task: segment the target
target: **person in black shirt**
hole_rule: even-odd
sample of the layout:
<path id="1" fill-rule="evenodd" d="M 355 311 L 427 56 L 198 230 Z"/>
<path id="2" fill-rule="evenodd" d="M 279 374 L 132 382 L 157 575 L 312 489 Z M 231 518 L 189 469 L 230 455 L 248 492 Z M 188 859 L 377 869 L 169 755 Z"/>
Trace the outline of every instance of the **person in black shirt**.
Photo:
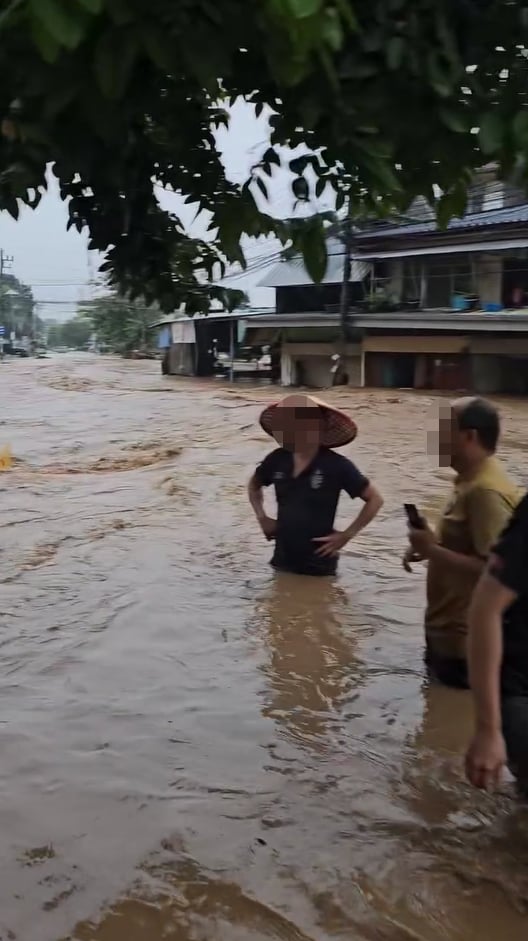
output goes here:
<path id="1" fill-rule="evenodd" d="M 275 549 L 271 563 L 277 570 L 306 575 L 335 575 L 339 551 L 376 516 L 383 502 L 379 492 L 348 459 L 332 450 L 353 440 L 357 432 L 356 425 L 347 415 L 309 396 L 297 394 L 286 397 L 283 401 L 264 410 L 259 421 L 265 431 L 282 445 L 267 456 L 257 468 L 249 483 L 249 499 L 266 539 L 275 541 Z M 343 490 L 353 499 L 360 497 L 365 504 L 355 521 L 344 532 L 335 532 L 334 524 L 340 494 Z M 263 487 L 275 486 L 278 511 L 276 520 L 269 517 L 264 510 Z"/>
<path id="2" fill-rule="evenodd" d="M 475 732 L 466 756 L 466 774 L 471 783 L 480 788 L 490 789 L 498 783 L 503 768 L 507 763 L 517 780 L 519 791 L 524 797 L 528 796 L 528 495 L 521 501 L 492 552 L 487 569 L 479 581 L 470 607 L 468 656 L 471 686 L 475 705 Z"/>

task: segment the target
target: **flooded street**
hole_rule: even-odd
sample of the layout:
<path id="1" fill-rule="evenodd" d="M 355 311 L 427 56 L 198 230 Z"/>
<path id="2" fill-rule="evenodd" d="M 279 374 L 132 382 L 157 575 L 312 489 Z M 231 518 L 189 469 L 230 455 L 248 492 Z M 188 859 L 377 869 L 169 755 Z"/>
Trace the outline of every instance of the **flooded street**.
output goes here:
<path id="1" fill-rule="evenodd" d="M 426 686 L 422 664 L 423 569 L 406 575 L 399 562 L 405 544 L 404 499 L 435 513 L 448 492 L 450 475 L 427 458 L 425 432 L 433 398 L 395 391 L 336 390 L 328 398 L 351 412 L 360 424 L 357 442 L 344 450 L 382 489 L 386 502 L 379 519 L 344 552 L 336 584 L 290 576 L 273 577 L 267 565 L 270 553 L 247 504 L 244 486 L 254 465 L 273 446 L 256 424 L 259 411 L 275 390 L 160 377 L 159 366 L 79 355 L 0 364 L 0 446 L 9 443 L 17 460 L 11 472 L 1 474 L 0 789 L 0 941 L 335 941 L 526 941 L 528 919 L 528 811 L 518 807 L 507 784 L 495 798 L 473 792 L 462 778 L 462 752 L 471 726 L 468 694 Z M 519 481 L 528 482 L 528 403 L 502 402 L 505 423 L 501 455 Z M 343 499 L 340 515 L 348 521 L 357 510 Z"/>

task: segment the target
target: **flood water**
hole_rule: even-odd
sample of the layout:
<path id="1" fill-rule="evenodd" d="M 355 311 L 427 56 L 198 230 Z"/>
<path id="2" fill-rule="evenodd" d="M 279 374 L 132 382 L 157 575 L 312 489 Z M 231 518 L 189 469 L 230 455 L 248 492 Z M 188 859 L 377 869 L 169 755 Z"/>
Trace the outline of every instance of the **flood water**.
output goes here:
<path id="1" fill-rule="evenodd" d="M 401 504 L 410 499 L 434 515 L 449 489 L 449 472 L 437 470 L 426 452 L 426 425 L 434 399 L 405 392 L 336 391 L 329 397 L 355 414 L 361 434 L 346 452 L 381 486 L 387 502 L 379 519 L 344 553 L 335 585 L 298 577 L 273 577 L 268 567 L 270 547 L 262 538 L 245 501 L 245 483 L 252 468 L 271 446 L 255 420 L 274 390 L 160 377 L 158 363 L 135 363 L 80 355 L 0 364 L 0 444 L 9 443 L 17 460 L 11 472 L 1 474 L 0 787 L 0 940 L 8 941 L 331 941 L 526 941 L 528 920 L 528 811 L 517 806 L 508 784 L 494 797 L 472 791 L 462 777 L 462 752 L 471 726 L 468 694 L 427 687 L 422 669 L 423 570 L 407 576 L 400 565 L 405 533 Z M 528 402 L 501 402 L 505 421 L 503 456 L 518 480 L 528 481 Z M 340 513 L 348 520 L 356 510 L 344 501 Z"/>

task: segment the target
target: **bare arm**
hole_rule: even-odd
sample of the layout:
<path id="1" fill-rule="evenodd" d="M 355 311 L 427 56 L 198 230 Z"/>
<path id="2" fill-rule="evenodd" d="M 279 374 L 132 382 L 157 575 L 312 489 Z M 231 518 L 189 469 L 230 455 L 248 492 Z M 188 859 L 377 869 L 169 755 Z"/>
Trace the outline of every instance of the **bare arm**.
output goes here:
<path id="1" fill-rule="evenodd" d="M 360 495 L 364 505 L 356 518 L 347 529 L 341 532 L 335 532 L 327 536 L 315 538 L 313 541 L 319 545 L 316 554 L 322 557 L 336 556 L 342 548 L 373 520 L 383 505 L 383 499 L 380 493 L 374 485 L 368 484 Z"/>
<path id="2" fill-rule="evenodd" d="M 361 500 L 365 503 L 356 518 L 342 534 L 346 537 L 347 541 L 352 539 L 374 519 L 383 505 L 383 498 L 379 490 L 374 485 L 369 484 L 361 494 Z"/>
<path id="3" fill-rule="evenodd" d="M 264 505 L 264 495 L 263 488 L 255 474 L 251 478 L 248 485 L 248 495 L 250 504 L 262 530 L 267 539 L 270 540 L 275 537 L 277 524 L 275 520 L 269 517 L 266 513 Z"/>
<path id="4" fill-rule="evenodd" d="M 251 478 L 248 484 L 248 495 L 250 504 L 255 514 L 256 518 L 260 521 L 265 517 L 263 488 L 260 484 L 255 474 Z"/>
<path id="5" fill-rule="evenodd" d="M 475 721 L 477 729 L 496 731 L 501 729 L 500 688 L 500 678 L 503 648 L 502 633 L 502 616 L 515 599 L 515 593 L 501 584 L 494 576 L 487 571 L 480 580 L 474 594 L 470 609 L 468 621 L 468 661 L 470 680 L 475 706 Z"/>
<path id="6" fill-rule="evenodd" d="M 485 560 L 477 556 L 462 554 L 446 548 L 435 543 L 430 549 L 428 557 L 439 561 L 443 564 L 456 570 L 468 572 L 479 575 L 483 572 L 485 565 Z"/>
<path id="7" fill-rule="evenodd" d="M 466 755 L 466 773 L 468 780 L 478 788 L 491 789 L 499 783 L 502 770 L 507 760 L 506 747 L 502 731 L 501 710 L 501 672 L 503 651 L 502 620 L 504 613 L 515 599 L 516 593 L 505 586 L 487 570 L 481 578 L 475 591 L 469 613 L 468 664 L 475 711 L 475 727 L 473 737 Z"/>
<path id="8" fill-rule="evenodd" d="M 460 553 L 447 548 L 438 543 L 430 530 L 410 530 L 411 545 L 425 557 L 441 563 L 444 567 L 479 576 L 483 573 L 489 552 L 507 523 L 512 509 L 499 492 L 480 487 L 474 489 L 467 498 L 467 508 L 473 551 L 469 554 Z"/>
<path id="9" fill-rule="evenodd" d="M 429 527 L 425 526 L 424 528 L 418 529 L 412 527 L 408 528 L 410 546 L 413 554 L 421 560 L 434 560 L 451 569 L 480 575 L 484 569 L 485 561 L 478 556 L 459 553 L 440 545 L 436 540 L 436 536 Z M 404 567 L 406 559 L 412 554 L 408 553 L 404 558 Z"/>

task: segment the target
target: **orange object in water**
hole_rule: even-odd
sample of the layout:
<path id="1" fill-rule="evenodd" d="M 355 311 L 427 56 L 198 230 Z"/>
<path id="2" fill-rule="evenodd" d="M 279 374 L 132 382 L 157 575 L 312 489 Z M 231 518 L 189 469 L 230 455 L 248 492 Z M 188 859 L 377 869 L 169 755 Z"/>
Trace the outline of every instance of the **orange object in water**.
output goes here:
<path id="1" fill-rule="evenodd" d="M 11 449 L 9 445 L 8 445 L 1 449 L 0 450 L 0 471 L 5 471 L 11 469 L 13 462 L 13 457 Z"/>

